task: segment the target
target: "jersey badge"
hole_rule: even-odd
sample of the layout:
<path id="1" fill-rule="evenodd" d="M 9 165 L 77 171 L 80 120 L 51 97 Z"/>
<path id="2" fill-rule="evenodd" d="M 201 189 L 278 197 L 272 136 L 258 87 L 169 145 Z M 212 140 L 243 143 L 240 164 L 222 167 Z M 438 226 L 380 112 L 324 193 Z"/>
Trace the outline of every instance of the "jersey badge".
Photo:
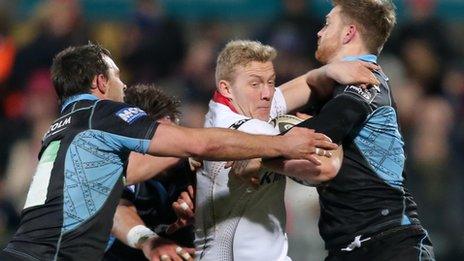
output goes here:
<path id="1" fill-rule="evenodd" d="M 136 107 L 131 107 L 129 108 L 124 108 L 115 113 L 117 114 L 116 115 L 126 122 L 130 124 L 132 123 L 141 117 L 148 115 L 146 113 L 146 112 Z"/>
<path id="2" fill-rule="evenodd" d="M 348 86 L 347 86 L 344 91 L 350 93 L 352 93 L 357 96 L 370 103 L 375 99 L 376 95 L 380 92 L 380 88 L 378 86 L 374 86 L 368 89 L 364 89 L 360 87 L 352 85 Z"/>

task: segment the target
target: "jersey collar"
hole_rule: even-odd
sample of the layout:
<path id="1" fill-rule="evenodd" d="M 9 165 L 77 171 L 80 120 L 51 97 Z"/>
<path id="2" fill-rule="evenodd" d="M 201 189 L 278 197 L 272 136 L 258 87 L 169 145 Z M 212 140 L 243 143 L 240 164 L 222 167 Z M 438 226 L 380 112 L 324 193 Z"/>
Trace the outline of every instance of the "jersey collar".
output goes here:
<path id="1" fill-rule="evenodd" d="M 355 61 L 359 60 L 367 62 L 376 63 L 377 63 L 377 56 L 372 54 L 364 54 L 366 55 L 352 56 L 345 56 L 343 59 L 343 61 Z"/>
<path id="2" fill-rule="evenodd" d="M 66 99 L 63 103 L 61 107 L 61 112 L 63 112 L 67 106 L 71 104 L 72 103 L 82 100 L 96 100 L 100 99 L 96 96 L 91 94 L 85 93 L 87 94 L 80 94 L 72 96 Z"/>
<path id="3" fill-rule="evenodd" d="M 214 102 L 222 104 L 230 108 L 234 113 L 238 113 L 234 106 L 233 105 L 230 100 L 217 91 L 215 91 L 212 99 Z"/>

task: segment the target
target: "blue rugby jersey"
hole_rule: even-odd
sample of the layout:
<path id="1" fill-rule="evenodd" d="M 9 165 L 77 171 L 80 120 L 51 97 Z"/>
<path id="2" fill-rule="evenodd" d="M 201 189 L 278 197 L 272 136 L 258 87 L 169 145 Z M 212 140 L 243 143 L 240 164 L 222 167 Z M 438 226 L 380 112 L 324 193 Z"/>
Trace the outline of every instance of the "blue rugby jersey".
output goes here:
<path id="1" fill-rule="evenodd" d="M 39 158 L 39 163 L 28 193 L 19 228 L 4 250 L 26 260 L 101 260 L 112 226 L 114 213 L 123 189 L 123 179 L 130 151 L 146 153 L 157 126 L 157 122 L 148 117 L 145 112 L 135 107 L 122 103 L 99 99 L 91 94 L 82 94 L 71 97 L 65 102 L 60 117 L 52 123 L 49 131 L 45 134 Z"/>
<path id="2" fill-rule="evenodd" d="M 369 89 L 363 89 L 358 86 L 337 86 L 332 99 L 325 104 L 318 115 L 300 124 L 327 135 L 334 141 L 343 145 L 344 155 L 340 171 L 335 178 L 317 187 L 320 198 L 321 215 L 319 222 L 320 233 L 325 242 L 327 249 L 339 249 L 346 246 L 358 236 L 365 238 L 394 227 L 420 223 L 418 218 L 417 207 L 412 197 L 404 187 L 404 170 L 405 156 L 403 139 L 399 129 L 396 107 L 388 82 L 388 78 L 383 72 L 379 71 L 374 73 L 382 84 Z M 376 57 L 371 55 L 356 57 L 350 57 L 349 60 L 362 60 L 370 62 L 376 62 Z"/>

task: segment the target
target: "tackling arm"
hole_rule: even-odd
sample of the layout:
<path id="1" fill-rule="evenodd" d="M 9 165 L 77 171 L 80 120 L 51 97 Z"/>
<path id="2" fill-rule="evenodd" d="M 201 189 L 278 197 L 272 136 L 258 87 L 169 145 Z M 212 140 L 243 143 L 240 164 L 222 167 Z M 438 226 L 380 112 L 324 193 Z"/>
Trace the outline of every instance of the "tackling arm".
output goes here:
<path id="1" fill-rule="evenodd" d="M 277 159 L 263 162 L 264 169 L 268 169 L 283 175 L 294 178 L 307 184 L 316 185 L 333 179 L 337 174 L 341 166 L 343 158 L 343 151 L 341 146 L 336 150 L 332 151 L 332 157 L 317 156 L 321 163 L 321 165 L 317 165 L 307 160 L 282 160 Z"/>
<path id="2" fill-rule="evenodd" d="M 174 242 L 159 236 L 145 226 L 143 221 L 137 213 L 135 206 L 129 201 L 121 198 L 114 217 L 114 221 L 111 233 L 117 238 L 127 245 L 142 250 L 145 256 L 149 260 L 160 260 L 160 256 L 167 255 L 172 260 L 193 260 L 190 254 L 194 254 L 194 249 L 191 248 L 181 247 Z"/>
<path id="3" fill-rule="evenodd" d="M 339 95 L 328 102 L 317 116 L 306 120 L 297 125 L 298 126 L 310 128 L 325 134 L 337 144 L 341 144 L 343 140 L 361 125 L 372 111 L 368 103 L 355 95 L 347 93 Z M 275 159 L 266 163 L 265 166 L 279 173 L 296 178 L 311 184 L 317 184 L 334 178 L 341 166 L 343 155 L 342 149 L 340 147 L 331 158 L 320 157 L 321 162 L 320 166 L 314 165 L 310 162 L 302 160 L 289 160 Z"/>
<path id="4" fill-rule="evenodd" d="M 178 163 L 180 159 L 172 157 L 156 157 L 149 155 L 144 155 L 139 153 L 131 152 L 129 158 L 128 165 L 126 173 L 126 185 L 130 185 L 144 181 L 154 177 L 166 170 L 172 167 Z"/>
<path id="5" fill-rule="evenodd" d="M 336 82 L 343 85 L 353 84 L 378 85 L 379 81 L 372 72 L 372 70 L 378 70 L 379 66 L 372 63 L 360 61 L 356 61 L 350 62 L 343 61 L 332 63 L 310 71 L 305 74 L 290 81 L 280 86 L 286 102 L 288 112 L 292 111 L 305 105 L 312 94 L 321 99 L 329 98 L 332 93 Z"/>
<path id="6" fill-rule="evenodd" d="M 329 141 L 325 136 L 308 129 L 300 128 L 294 128 L 284 136 L 252 135 L 229 129 L 215 128 L 197 129 L 165 124 L 160 124 L 150 144 L 148 153 L 152 155 L 163 156 L 186 157 L 190 156 L 197 157 L 207 160 L 217 160 L 222 161 L 246 159 L 262 157 L 274 157 L 283 156 L 288 158 L 313 160 L 316 147 L 329 150 L 337 148 L 337 146 Z"/>

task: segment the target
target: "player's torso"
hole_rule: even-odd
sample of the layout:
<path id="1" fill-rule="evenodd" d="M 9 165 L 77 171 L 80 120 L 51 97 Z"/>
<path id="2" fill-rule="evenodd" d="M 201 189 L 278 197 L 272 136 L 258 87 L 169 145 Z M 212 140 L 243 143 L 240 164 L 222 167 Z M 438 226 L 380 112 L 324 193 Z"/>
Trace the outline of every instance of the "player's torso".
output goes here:
<path id="1" fill-rule="evenodd" d="M 229 175 L 229 169 L 224 168 L 226 162 L 216 162 L 204 161 L 204 167 L 197 172 L 197 183 L 195 229 L 195 243 L 197 251 L 197 257 L 201 260 L 278 260 L 286 256 L 287 249 L 287 242 L 284 229 L 285 225 L 285 207 L 284 202 L 285 178 L 279 174 L 269 173 L 263 175 L 260 181 L 261 184 L 258 189 L 253 189 L 247 184 L 233 176 Z M 207 115 L 205 127 L 221 127 L 226 128 L 247 118 L 246 117 L 233 113 L 224 108 L 210 107 L 210 111 Z M 247 122 L 237 129 L 250 132 L 247 128 Z M 259 133 L 259 130 L 253 130 L 254 133 Z"/>
<path id="2" fill-rule="evenodd" d="M 381 82 L 379 86 L 366 91 L 354 86 L 340 88 L 335 92 L 335 96 L 351 88 L 349 91 L 358 93 L 359 97 L 366 99 L 371 107 L 372 111 L 360 129 L 355 130 L 350 137 L 344 140 L 343 144 L 344 156 L 342 165 L 338 174 L 334 179 L 318 188 L 321 206 L 320 232 L 328 248 L 352 241 L 355 236 L 371 234 L 390 227 L 409 224 L 417 222 L 416 206 L 409 194 L 405 191 L 403 174 L 405 158 L 403 139 L 399 131 L 398 120 L 395 106 L 387 78 L 382 72 L 376 75 Z"/>
<path id="3" fill-rule="evenodd" d="M 95 110 L 99 101 L 95 100 L 82 100 L 65 109 L 60 118 L 53 123 L 44 138 L 43 145 L 37 170 L 30 187 L 22 215 L 20 226 L 7 248 L 42 260 L 94 260 L 102 255 L 112 224 L 112 218 L 119 198 L 123 188 L 122 175 L 129 152 L 121 149 L 114 141 L 115 136 L 105 132 L 105 119 L 109 115 L 103 110 Z M 92 123 L 91 118 L 97 119 Z"/>

